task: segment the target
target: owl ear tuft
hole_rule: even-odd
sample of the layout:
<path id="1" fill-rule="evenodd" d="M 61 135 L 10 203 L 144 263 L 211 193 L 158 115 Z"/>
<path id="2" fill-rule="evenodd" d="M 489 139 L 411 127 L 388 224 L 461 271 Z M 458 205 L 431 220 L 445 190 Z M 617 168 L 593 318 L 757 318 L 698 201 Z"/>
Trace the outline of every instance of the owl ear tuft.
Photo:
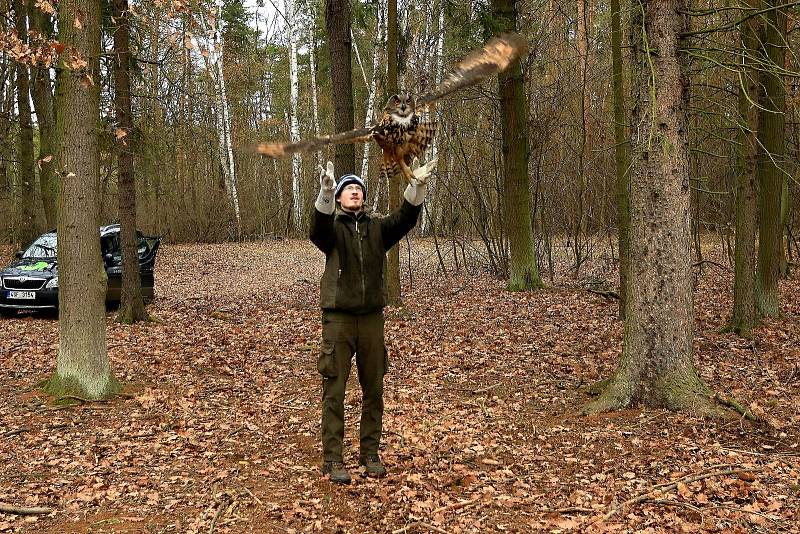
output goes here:
<path id="1" fill-rule="evenodd" d="M 400 101 L 400 97 L 398 94 L 394 94 L 389 97 L 385 106 L 385 108 L 388 108 L 394 104 L 398 103 Z"/>

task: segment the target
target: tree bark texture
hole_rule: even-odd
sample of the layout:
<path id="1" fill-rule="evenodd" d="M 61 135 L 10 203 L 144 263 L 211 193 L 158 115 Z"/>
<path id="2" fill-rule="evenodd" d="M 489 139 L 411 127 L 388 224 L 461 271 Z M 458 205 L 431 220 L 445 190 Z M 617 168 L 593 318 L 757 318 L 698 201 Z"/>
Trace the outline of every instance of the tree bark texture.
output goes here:
<path id="1" fill-rule="evenodd" d="M 119 176 L 118 181 L 119 213 L 121 230 L 120 234 L 123 254 L 121 300 L 117 321 L 129 324 L 149 318 L 143 302 L 139 269 L 136 207 L 136 192 L 132 143 L 133 123 L 131 109 L 130 77 L 129 73 L 131 60 L 128 0 L 112 0 L 112 12 L 117 24 L 114 33 L 115 71 L 114 101 L 118 130 L 117 141 Z"/>
<path id="2" fill-rule="evenodd" d="M 99 221 L 99 154 L 98 150 L 99 94 L 100 2 L 95 0 L 62 0 L 59 4 L 59 39 L 88 62 L 88 67 L 72 70 L 63 65 L 58 81 L 56 100 L 58 161 L 62 174 L 58 223 L 59 305 L 59 349 L 56 369 L 44 389 L 57 397 L 73 395 L 89 399 L 107 398 L 115 394 L 120 386 L 111 372 L 107 351 L 105 323 L 105 297 L 107 281 L 102 262 L 98 231 Z M 79 19 L 81 28 L 76 28 L 75 19 Z"/>
<path id="3" fill-rule="evenodd" d="M 629 257 L 629 234 L 630 218 L 628 141 L 625 130 L 624 80 L 623 75 L 622 44 L 622 28 L 620 18 L 620 7 L 619 0 L 610 0 L 611 13 L 612 69 L 612 87 L 614 122 L 617 212 L 619 261 L 619 318 L 625 320 L 625 305 L 627 298 L 627 288 Z"/>
<path id="4" fill-rule="evenodd" d="M 758 98 L 759 74 L 755 64 L 755 58 L 758 53 L 758 33 L 759 18 L 753 17 L 741 25 L 740 30 L 742 47 L 741 60 L 742 67 L 739 100 L 738 104 L 740 129 L 739 135 L 740 141 L 736 182 L 735 211 L 735 267 L 733 311 L 727 329 L 748 338 L 758 319 L 755 292 L 755 243 L 757 226 L 756 197 L 756 161 L 758 150 L 757 132 L 759 115 L 755 104 Z M 746 6 L 754 9 L 758 8 L 759 0 L 746 0 Z"/>
<path id="5" fill-rule="evenodd" d="M 759 152 L 757 165 L 759 177 L 759 241 L 756 295 L 759 312 L 764 316 L 777 317 L 779 313 L 778 281 L 780 276 L 780 264 L 782 241 L 782 232 L 780 216 L 780 202 L 785 150 L 785 90 L 783 76 L 776 70 L 784 68 L 785 62 L 786 11 L 781 9 L 771 9 L 764 16 L 763 34 L 761 38 L 763 45 L 762 59 L 768 67 L 762 72 L 761 83 L 759 127 L 758 137 L 761 148 Z M 782 0 L 767 0 L 764 7 L 774 8 L 782 4 Z"/>
<path id="6" fill-rule="evenodd" d="M 615 409 L 638 403 L 650 406 L 704 413 L 714 411 L 707 388 L 698 377 L 693 363 L 692 346 L 694 327 L 690 242 L 689 208 L 690 204 L 688 125 L 686 110 L 688 97 L 685 58 L 679 51 L 679 35 L 686 30 L 685 0 L 632 0 L 631 46 L 633 51 L 632 118 L 631 156 L 632 160 L 629 293 L 626 307 L 623 352 L 617 369 L 598 399 L 586 407 L 587 412 Z"/>
<path id="7" fill-rule="evenodd" d="M 351 29 L 351 16 L 349 0 L 326 0 L 325 9 L 325 18 L 329 44 L 331 71 L 331 80 L 335 105 L 334 114 L 334 126 L 337 133 L 354 129 L 354 113 L 352 79 L 352 52 Z M 335 168 L 338 176 L 355 172 L 355 146 L 349 143 L 335 145 Z"/>
<path id="8" fill-rule="evenodd" d="M 529 150 L 528 143 L 528 106 L 524 90 L 524 79 L 520 62 L 518 58 L 503 72 L 498 75 L 498 89 L 500 98 L 504 184 L 503 200 L 505 211 L 504 221 L 509 242 L 509 272 L 508 289 L 513 291 L 528 290 L 543 287 L 537 265 L 532 226 L 528 173 Z M 515 32 L 517 15 L 515 0 L 492 0 L 492 10 L 501 30 L 507 32 Z"/>
<path id="9" fill-rule="evenodd" d="M 18 119 L 20 132 L 17 141 L 17 177 L 16 186 L 18 194 L 18 238 L 26 247 L 37 235 L 35 201 L 35 171 L 33 133 L 30 100 L 30 88 L 28 67 L 22 63 L 17 63 L 16 68 L 17 102 Z M 27 41 L 27 12 L 24 0 L 14 0 L 15 26 L 18 34 L 23 41 Z"/>
<path id="10" fill-rule="evenodd" d="M 387 54 L 387 94 L 392 95 L 398 93 L 398 33 L 397 0 L 387 0 L 387 42 L 386 46 Z M 392 247 L 387 254 L 386 287 L 388 305 L 397 306 L 402 305 L 400 282 L 399 244 Z M 389 177 L 388 183 L 389 209 L 393 210 L 400 206 L 402 199 L 400 185 Z"/>
<path id="11" fill-rule="evenodd" d="M 48 230 L 56 227 L 57 215 L 56 211 L 57 201 L 57 177 L 54 171 L 56 163 L 54 159 L 55 147 L 53 141 L 54 136 L 55 120 L 53 106 L 53 91 L 51 85 L 49 68 L 34 65 L 31 69 L 32 76 L 31 95 L 36 113 L 39 133 L 39 183 L 46 226 Z M 31 30 L 37 31 L 47 39 L 53 35 L 53 26 L 51 18 L 35 6 L 34 2 L 28 1 L 27 6 Z"/>

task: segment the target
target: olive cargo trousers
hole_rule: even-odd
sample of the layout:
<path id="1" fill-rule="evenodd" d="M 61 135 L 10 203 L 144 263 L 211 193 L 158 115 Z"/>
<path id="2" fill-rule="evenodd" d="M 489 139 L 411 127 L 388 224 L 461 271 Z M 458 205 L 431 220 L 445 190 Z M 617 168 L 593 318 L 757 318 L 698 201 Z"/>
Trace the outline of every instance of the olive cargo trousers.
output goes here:
<path id="1" fill-rule="evenodd" d="M 360 455 L 377 454 L 382 432 L 383 400 L 383 378 L 387 368 L 387 355 L 384 340 L 384 319 L 382 311 L 361 315 L 334 311 L 322 310 L 323 327 L 321 351 L 318 360 L 318 370 L 323 378 L 322 421 L 323 461 L 342 462 L 342 445 L 344 433 L 344 404 L 346 383 L 350 374 L 352 357 L 354 353 L 363 397 L 360 427 Z"/>

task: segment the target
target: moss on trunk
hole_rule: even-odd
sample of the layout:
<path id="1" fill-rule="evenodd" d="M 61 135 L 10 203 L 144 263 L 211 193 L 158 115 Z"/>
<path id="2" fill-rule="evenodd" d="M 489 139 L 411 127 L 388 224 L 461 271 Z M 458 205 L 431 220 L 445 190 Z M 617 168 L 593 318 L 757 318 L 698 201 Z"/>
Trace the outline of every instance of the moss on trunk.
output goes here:
<path id="1" fill-rule="evenodd" d="M 131 300 L 121 303 L 116 319 L 118 323 L 130 325 L 136 322 L 143 321 L 150 321 L 150 317 L 145 308 L 141 296 L 137 299 Z"/>
<path id="2" fill-rule="evenodd" d="M 98 389 L 93 387 L 89 387 L 82 381 L 74 377 L 68 377 L 62 376 L 57 370 L 42 386 L 43 391 L 55 397 L 57 401 L 65 398 L 72 397 L 94 401 L 110 399 L 117 395 L 122 389 L 122 385 L 110 372 L 107 378 L 104 386 Z"/>

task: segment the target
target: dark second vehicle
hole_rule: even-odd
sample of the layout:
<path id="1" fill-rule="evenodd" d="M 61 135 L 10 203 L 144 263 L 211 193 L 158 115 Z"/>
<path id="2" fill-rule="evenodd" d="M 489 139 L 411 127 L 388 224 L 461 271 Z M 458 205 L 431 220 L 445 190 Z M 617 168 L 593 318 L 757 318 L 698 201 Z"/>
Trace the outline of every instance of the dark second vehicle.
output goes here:
<path id="1" fill-rule="evenodd" d="M 42 234 L 24 251 L 16 252 L 17 260 L 0 272 L 0 315 L 14 315 L 19 310 L 56 310 L 58 305 L 57 238 L 55 231 Z M 106 302 L 110 304 L 119 302 L 121 295 L 122 253 L 119 224 L 100 227 L 100 239 L 104 265 L 108 278 Z M 156 256 L 160 243 L 160 237 L 144 236 L 141 232 L 137 231 L 140 272 L 143 298 L 152 299 L 154 295 L 154 271 Z"/>

